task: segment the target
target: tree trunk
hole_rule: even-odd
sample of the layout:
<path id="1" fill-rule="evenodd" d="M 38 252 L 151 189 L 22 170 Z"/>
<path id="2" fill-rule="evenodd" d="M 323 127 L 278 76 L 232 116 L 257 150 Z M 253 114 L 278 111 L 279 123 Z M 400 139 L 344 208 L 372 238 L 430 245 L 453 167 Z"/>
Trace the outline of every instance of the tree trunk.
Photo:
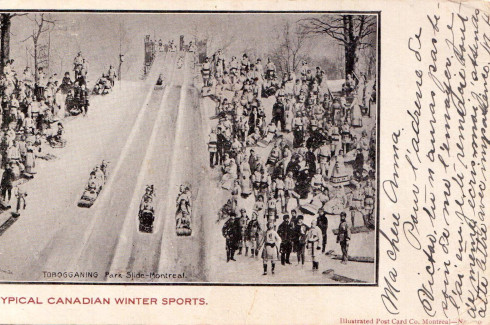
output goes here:
<path id="1" fill-rule="evenodd" d="M 351 74 L 355 71 L 356 66 L 357 50 L 357 44 L 354 44 L 350 43 L 345 46 L 345 71 L 346 75 Z"/>
<path id="2" fill-rule="evenodd" d="M 0 44 L 0 71 L 4 72 L 3 71 L 6 61 L 9 60 L 10 54 L 10 34 L 11 18 L 10 14 L 1 14 L 1 20 L 0 35 L 1 39 Z"/>
<path id="3" fill-rule="evenodd" d="M 37 53 L 38 49 L 38 44 L 36 39 L 33 39 L 34 47 L 34 62 L 35 78 L 35 82 L 37 85 L 39 76 L 38 73 L 38 57 Z"/>
<path id="4" fill-rule="evenodd" d="M 356 70 L 357 58 L 357 48 L 358 44 L 354 32 L 354 24 L 352 15 L 344 15 L 343 18 L 343 24 L 344 36 L 345 44 L 344 42 L 345 58 L 345 76 L 352 73 Z"/>
<path id="5" fill-rule="evenodd" d="M 297 59 L 297 53 L 295 53 L 294 55 L 293 53 L 292 66 L 292 71 L 297 71 L 298 64 Z"/>
<path id="6" fill-rule="evenodd" d="M 344 78 L 347 78 L 347 76 L 351 70 L 350 66 L 348 63 L 348 59 L 350 55 L 348 49 L 349 40 L 348 35 L 348 20 L 347 16 L 344 15 L 342 18 L 343 24 L 344 48 Z"/>

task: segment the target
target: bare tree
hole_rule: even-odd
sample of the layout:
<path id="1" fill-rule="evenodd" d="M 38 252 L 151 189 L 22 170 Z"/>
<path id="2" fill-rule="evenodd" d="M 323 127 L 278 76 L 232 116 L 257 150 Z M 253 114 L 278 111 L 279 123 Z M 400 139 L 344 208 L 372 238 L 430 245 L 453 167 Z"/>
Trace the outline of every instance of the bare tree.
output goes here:
<path id="1" fill-rule="evenodd" d="M 297 24 L 293 24 L 288 21 L 282 25 L 278 36 L 281 42 L 279 46 L 282 53 L 283 58 L 285 67 L 287 72 L 296 71 L 300 63 L 304 58 L 303 54 L 305 49 L 305 42 L 307 38 L 307 34 L 303 32 L 301 26 Z"/>
<path id="2" fill-rule="evenodd" d="M 194 23 L 191 27 L 191 31 L 190 33 L 196 42 L 199 41 L 206 43 L 207 51 L 207 55 L 210 56 L 217 52 L 218 49 L 221 49 L 224 53 L 228 49 L 237 41 L 237 37 L 234 33 L 229 30 L 219 31 L 221 30 L 215 30 L 212 28 L 201 29 L 197 23 Z"/>
<path id="3" fill-rule="evenodd" d="M 282 72 L 287 71 L 287 62 L 284 58 L 283 52 L 282 51 L 280 47 L 278 47 L 274 49 L 268 54 L 268 56 L 274 63 L 276 67 L 277 71 Z"/>
<path id="4" fill-rule="evenodd" d="M 225 54 L 228 48 L 235 43 L 236 39 L 235 35 L 231 35 L 228 37 L 217 38 L 212 36 L 206 38 L 208 46 L 208 50 L 212 50 L 209 54 L 217 52 L 218 49 L 221 49 Z"/>
<path id="5" fill-rule="evenodd" d="M 370 36 L 376 32 L 377 22 L 377 17 L 373 15 L 326 15 L 319 18 L 308 18 L 300 20 L 301 25 L 304 33 L 311 36 L 326 35 L 340 42 L 345 51 L 345 73 L 350 74 L 356 71 L 358 59 L 358 51 L 367 47 L 373 46 L 373 43 L 369 41 Z"/>
<path id="6" fill-rule="evenodd" d="M 269 53 L 269 57 L 274 63 L 277 69 L 280 73 L 295 71 L 297 70 L 301 61 L 306 58 L 306 54 L 307 50 L 306 46 L 307 42 L 307 34 L 302 31 L 302 28 L 299 24 L 286 21 L 276 27 L 275 32 L 276 39 L 278 43 Z"/>
<path id="7" fill-rule="evenodd" d="M 38 77 L 39 55 L 39 41 L 41 36 L 45 33 L 53 30 L 56 25 L 56 21 L 52 19 L 49 14 L 42 13 L 40 14 L 35 14 L 33 19 L 27 15 L 27 18 L 35 23 L 35 29 L 31 32 L 33 33 L 21 42 L 26 42 L 27 40 L 32 39 L 34 52 L 31 54 L 34 60 L 35 77 L 35 81 L 38 82 Z"/>
<path id="8" fill-rule="evenodd" d="M 0 39 L 1 37 L 0 46 L 0 71 L 2 71 L 6 61 L 10 59 L 10 39 L 11 31 L 10 33 L 11 23 L 11 18 L 18 16 L 24 16 L 28 13 L 21 13 L 23 14 L 15 13 L 2 13 L 0 17 Z"/>

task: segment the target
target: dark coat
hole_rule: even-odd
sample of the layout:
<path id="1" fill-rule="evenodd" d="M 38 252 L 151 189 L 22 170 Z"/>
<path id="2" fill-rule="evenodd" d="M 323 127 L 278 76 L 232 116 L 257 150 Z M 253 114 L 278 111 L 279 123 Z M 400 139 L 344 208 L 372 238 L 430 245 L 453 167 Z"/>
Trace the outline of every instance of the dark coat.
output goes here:
<path id="1" fill-rule="evenodd" d="M 346 221 L 342 221 L 339 226 L 337 238 L 337 242 L 342 244 L 343 243 L 347 242 L 351 237 L 351 231 L 349 226 L 347 222 Z"/>
<path id="2" fill-rule="evenodd" d="M 279 225 L 277 233 L 281 237 L 282 243 L 287 243 L 293 241 L 294 237 L 293 228 L 292 230 L 291 224 L 290 222 L 286 223 L 287 222 L 283 222 Z"/>
<path id="3" fill-rule="evenodd" d="M 254 239 L 259 240 L 261 229 L 260 225 L 257 219 L 253 220 L 251 220 L 248 224 L 246 232 L 246 240 L 250 240 Z"/>
<path id="4" fill-rule="evenodd" d="M 277 117 L 281 117 L 285 115 L 284 114 L 285 108 L 283 104 L 279 102 L 276 102 L 273 106 L 273 116 Z"/>
<path id="5" fill-rule="evenodd" d="M 225 223 L 222 229 L 222 233 L 225 238 L 231 243 L 235 244 L 236 242 L 237 244 L 240 239 L 240 224 L 239 219 L 235 219 L 229 218 Z"/>
<path id="6" fill-rule="evenodd" d="M 323 215 L 318 216 L 317 221 L 317 225 L 320 229 L 322 232 L 322 234 L 325 234 L 328 228 L 328 220 L 326 215 L 325 214 Z"/>
<path id="7" fill-rule="evenodd" d="M 12 188 L 12 183 L 15 177 L 15 176 L 12 169 L 11 168 L 7 168 L 4 173 L 2 177 L 1 183 L 1 187 L 8 188 Z"/>
<path id="8" fill-rule="evenodd" d="M 304 224 L 301 225 L 297 224 L 294 228 L 293 233 L 293 237 L 294 241 L 296 244 L 300 243 L 304 244 L 306 241 L 306 235 L 309 227 Z"/>

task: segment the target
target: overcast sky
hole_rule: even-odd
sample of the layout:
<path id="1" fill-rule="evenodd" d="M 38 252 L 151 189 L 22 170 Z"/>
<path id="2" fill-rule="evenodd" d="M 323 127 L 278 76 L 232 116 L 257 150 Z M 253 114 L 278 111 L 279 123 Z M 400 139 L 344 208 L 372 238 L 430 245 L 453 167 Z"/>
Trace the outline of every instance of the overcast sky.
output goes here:
<path id="1" fill-rule="evenodd" d="M 48 15 L 57 22 L 57 29 L 51 32 L 51 68 L 54 72 L 71 71 L 73 59 L 80 49 L 90 63 L 89 78 L 94 80 L 111 64 L 117 65 L 120 41 L 121 27 L 125 36 L 123 42 L 123 51 L 126 57 L 123 67 L 123 79 L 137 79 L 141 74 L 143 64 L 144 48 L 143 41 L 146 34 L 166 42 L 172 38 L 178 43 L 179 35 L 186 35 L 186 43 L 192 35 L 212 35 L 215 45 L 230 38 L 234 40 L 227 50 L 229 55 L 240 55 L 245 48 L 257 48 L 259 54 L 266 53 L 277 44 L 276 29 L 286 21 L 295 22 L 300 19 L 319 15 L 291 14 L 182 14 L 178 13 L 164 14 L 133 13 L 129 14 L 99 13 L 56 13 Z M 26 17 L 15 17 L 12 21 L 11 57 L 16 59 L 15 66 L 16 70 L 21 72 L 28 59 L 32 67 L 32 59 L 26 51 L 26 47 L 32 50 L 32 40 L 21 42 L 35 29 L 35 24 Z M 308 42 L 310 57 L 331 57 L 338 56 L 341 49 L 336 42 L 324 36 Z M 35 14 L 29 13 L 30 18 Z"/>

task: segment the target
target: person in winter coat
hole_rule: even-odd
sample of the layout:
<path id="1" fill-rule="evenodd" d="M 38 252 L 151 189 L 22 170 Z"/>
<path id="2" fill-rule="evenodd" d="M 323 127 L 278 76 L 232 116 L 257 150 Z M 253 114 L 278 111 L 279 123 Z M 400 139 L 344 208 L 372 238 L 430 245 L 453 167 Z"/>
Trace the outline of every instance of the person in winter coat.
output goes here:
<path id="1" fill-rule="evenodd" d="M 317 225 L 317 220 L 312 220 L 311 227 L 308 231 L 306 235 L 306 243 L 308 251 L 311 256 L 312 260 L 313 270 L 318 270 L 319 264 L 317 260 L 318 255 L 317 250 L 320 250 L 322 246 L 322 233 L 320 229 Z"/>
<path id="2" fill-rule="evenodd" d="M 277 199 L 272 195 L 270 195 L 269 199 L 267 202 L 267 221 L 272 223 L 275 224 L 275 222 L 278 218 L 278 208 L 279 204 Z"/>
<path id="3" fill-rule="evenodd" d="M 206 57 L 201 70 L 201 73 L 203 81 L 204 87 L 209 86 L 209 82 L 211 74 L 211 65 L 210 61 L 208 57 Z"/>
<path id="4" fill-rule="evenodd" d="M 36 160 L 35 149 L 31 141 L 26 141 L 26 147 L 25 168 L 25 172 L 29 174 L 34 174 L 36 173 L 35 169 L 36 165 Z"/>
<path id="5" fill-rule="evenodd" d="M 281 125 L 281 131 L 285 133 L 285 121 L 286 123 L 285 116 L 285 107 L 283 101 L 283 99 L 279 98 L 278 98 L 276 103 L 273 106 L 273 113 L 272 122 L 277 126 L 275 127 L 279 127 L 279 122 Z"/>
<path id="6" fill-rule="evenodd" d="M 85 84 L 82 84 L 80 88 L 79 96 L 80 104 L 81 109 L 84 116 L 86 116 L 88 112 L 89 102 L 89 96 L 88 91 Z"/>
<path id="7" fill-rule="evenodd" d="M 107 75 L 112 87 L 114 86 L 115 80 L 117 77 L 115 70 L 111 64 L 110 66 Z"/>
<path id="8" fill-rule="evenodd" d="M 258 247 L 260 239 L 261 234 L 262 232 L 260 224 L 257 218 L 258 216 L 257 212 L 254 211 L 252 214 L 252 218 L 250 222 L 249 222 L 247 226 L 246 233 L 247 248 L 250 248 L 251 254 L 251 258 L 258 256 Z"/>
<path id="9" fill-rule="evenodd" d="M 281 238 L 274 229 L 274 224 L 270 222 L 267 225 L 267 230 L 264 238 L 262 255 L 263 261 L 263 268 L 264 270 L 263 275 L 267 275 L 267 269 L 269 260 L 271 263 L 271 273 L 274 274 L 275 266 L 275 262 L 278 258 L 278 252 L 281 242 Z"/>
<path id="10" fill-rule="evenodd" d="M 238 220 L 240 232 L 239 249 L 238 255 L 241 255 L 242 253 L 243 248 L 245 247 L 245 256 L 248 256 L 248 248 L 246 245 L 246 232 L 248 225 L 250 219 L 249 218 L 245 209 L 243 207 L 240 211 L 240 217 Z"/>
<path id="11" fill-rule="evenodd" d="M 282 175 L 281 175 L 275 179 L 273 183 L 273 190 L 274 194 L 278 201 L 280 205 L 282 213 L 287 213 L 286 199 L 285 196 L 285 184 Z"/>
<path id="12" fill-rule="evenodd" d="M 297 223 L 294 229 L 293 235 L 294 241 L 295 250 L 297 254 L 298 266 L 300 263 L 304 266 L 305 256 L 306 234 L 307 234 L 308 228 L 303 222 L 304 217 L 300 214 L 297 219 Z"/>
<path id="13" fill-rule="evenodd" d="M 292 226 L 289 220 L 289 215 L 284 215 L 283 218 L 284 221 L 279 225 L 278 230 L 278 234 L 281 238 L 281 244 L 280 248 L 281 258 L 281 265 L 290 264 L 290 256 L 292 249 L 292 239 L 293 235 L 292 230 Z"/>
<path id="14" fill-rule="evenodd" d="M 317 225 L 320 230 L 321 230 L 322 236 L 322 253 L 325 253 L 325 251 L 327 239 L 328 221 L 327 216 L 323 208 L 318 209 Z"/>
<path id="15" fill-rule="evenodd" d="M 210 160 L 210 168 L 214 168 L 214 166 L 218 165 L 217 141 L 217 139 L 216 128 L 213 128 L 209 136 L 208 147 L 209 154 Z"/>
<path id="16" fill-rule="evenodd" d="M 351 232 L 350 227 L 347 222 L 346 219 L 346 214 L 345 212 L 341 212 L 340 217 L 341 217 L 341 221 L 339 225 L 339 228 L 337 236 L 337 243 L 339 243 L 341 247 L 342 253 L 342 264 L 347 264 L 348 258 L 348 250 L 349 244 L 351 237 Z"/>
<path id="17" fill-rule="evenodd" d="M 17 201 L 15 210 L 13 213 L 14 216 L 20 216 L 20 212 L 21 210 L 25 210 L 26 206 L 26 199 L 27 193 L 24 188 L 18 185 L 17 187 L 16 185 L 16 191 L 15 196 L 17 197 Z"/>
<path id="18" fill-rule="evenodd" d="M 229 260 L 235 261 L 234 256 L 235 252 L 238 247 L 239 242 L 240 238 L 240 228 L 236 218 L 236 213 L 232 212 L 229 219 L 225 223 L 222 229 L 222 233 L 226 240 L 226 244 L 227 262 L 231 261 Z"/>
<path id="19" fill-rule="evenodd" d="M 4 172 L 2 176 L 1 184 L 1 192 L 2 198 L 4 205 L 8 206 L 11 198 L 12 192 L 13 184 L 12 184 L 15 178 L 15 175 L 13 171 L 13 167 L 14 163 L 10 163 Z"/>

